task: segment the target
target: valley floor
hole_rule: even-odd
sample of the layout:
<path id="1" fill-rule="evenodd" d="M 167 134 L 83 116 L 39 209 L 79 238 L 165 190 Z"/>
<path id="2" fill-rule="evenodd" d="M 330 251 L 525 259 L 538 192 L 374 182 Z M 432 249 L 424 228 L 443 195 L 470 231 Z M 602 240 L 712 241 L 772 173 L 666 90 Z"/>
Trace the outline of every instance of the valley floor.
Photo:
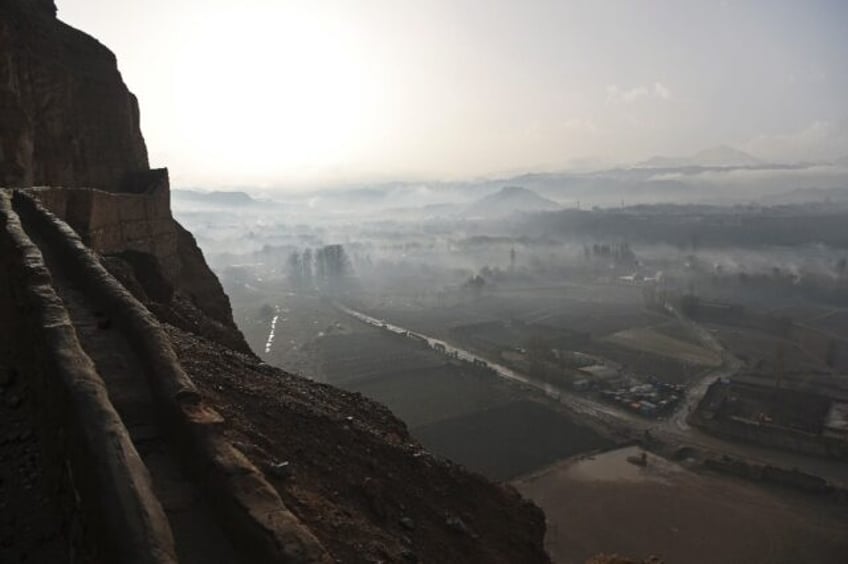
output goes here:
<path id="1" fill-rule="evenodd" d="M 546 513 L 548 528 L 546 547 L 556 563 L 582 562 L 598 552 L 614 552 L 636 556 L 658 555 L 666 562 L 686 562 L 692 564 L 745 563 L 794 564 L 805 562 L 824 564 L 842 564 L 848 551 L 848 507 L 830 502 L 827 498 L 807 496 L 783 490 L 772 490 L 734 478 L 696 472 L 651 454 L 647 454 L 647 466 L 641 467 L 627 461 L 628 456 L 638 456 L 639 449 L 631 447 L 597 455 L 566 460 L 514 482 L 519 491 L 541 506 Z"/>

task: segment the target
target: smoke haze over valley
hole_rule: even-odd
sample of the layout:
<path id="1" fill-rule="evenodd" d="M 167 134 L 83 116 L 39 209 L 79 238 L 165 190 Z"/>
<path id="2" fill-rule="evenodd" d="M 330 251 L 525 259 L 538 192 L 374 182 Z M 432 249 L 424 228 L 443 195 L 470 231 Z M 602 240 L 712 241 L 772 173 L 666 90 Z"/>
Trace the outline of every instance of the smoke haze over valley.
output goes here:
<path id="1" fill-rule="evenodd" d="M 845 486 L 848 320 L 848 125 L 840 98 L 846 93 L 845 42 L 826 21 L 845 12 L 838 3 L 666 3 L 493 3 L 467 21 L 473 2 L 461 2 L 453 11 L 438 2 L 417 15 L 440 13 L 439 24 L 411 23 L 389 41 L 418 39 L 435 49 L 416 77 L 415 116 L 398 112 L 384 133 L 393 146 L 377 159 L 298 171 L 281 179 L 193 182 L 173 192 L 174 212 L 193 231 L 231 298 L 237 322 L 254 351 L 270 364 L 376 399 L 399 415 L 425 447 L 496 480 L 508 481 L 547 511 L 546 547 L 554 562 L 579 562 L 598 552 L 656 553 L 669 561 L 838 562 L 848 540 L 839 530 L 848 517 L 835 492 Z M 812 511 L 827 515 L 816 527 L 800 516 Z M 506 72 L 492 83 L 492 59 Z M 406 6 L 387 10 L 391 17 L 406 18 Z M 736 493 L 728 493 L 740 475 L 749 479 Z M 355 143 L 370 149 L 374 140 L 363 134 Z M 452 50 L 455 61 L 439 60 L 442 48 Z M 586 521 L 573 522 L 574 499 Z M 661 530 L 689 531 L 671 541 Z M 701 538 L 723 538 L 698 550 Z M 378 161 L 376 174 L 361 173 Z"/>
<path id="2" fill-rule="evenodd" d="M 726 421 L 702 418 L 716 396 L 750 388 L 752 417 L 808 417 L 815 428 L 842 428 L 841 409 L 848 390 L 841 372 L 848 369 L 848 339 L 843 319 L 848 307 L 848 188 L 842 163 L 774 165 L 723 147 L 688 158 L 659 158 L 631 167 L 578 173 L 534 174 L 477 182 L 383 183 L 284 195 L 272 192 L 174 190 L 174 213 L 192 229 L 231 299 L 237 321 L 254 351 L 267 362 L 308 377 L 366 395 L 388 405 L 428 449 L 494 479 L 510 481 L 544 508 L 550 521 L 546 546 L 555 561 L 579 561 L 612 545 L 629 554 L 657 552 L 672 561 L 712 562 L 740 557 L 757 562 L 782 562 L 764 554 L 768 535 L 790 530 L 778 551 L 799 552 L 804 559 L 836 563 L 847 539 L 834 528 L 846 518 L 843 505 L 786 498 L 752 484 L 727 497 L 728 478 L 702 475 L 698 468 L 719 468 L 717 460 L 731 460 L 757 475 L 757 465 L 794 468 L 792 480 L 821 479 L 827 492 L 844 482 L 844 456 L 827 430 L 803 447 L 791 442 L 792 431 L 781 426 L 751 446 L 729 440 L 724 433 L 745 433 Z M 583 495 L 590 506 L 637 498 L 642 505 L 668 516 L 644 522 L 625 505 L 615 509 L 617 526 L 644 534 L 625 542 L 601 512 L 576 532 L 557 500 Z M 774 385 L 809 394 L 809 401 L 832 402 L 826 418 L 815 421 L 812 405 L 773 399 L 768 390 Z M 647 475 L 627 476 L 642 450 L 615 450 L 633 439 L 654 454 Z M 831 516 L 822 530 L 799 524 L 797 515 L 820 510 Z M 701 534 L 729 540 L 695 556 L 690 551 Z M 688 526 L 693 533 L 676 541 L 659 540 L 658 528 Z M 759 520 L 754 537 L 737 535 L 735 521 Z M 736 497 L 750 495 L 759 509 L 751 516 Z M 586 453 L 609 451 L 598 464 L 579 462 Z M 662 485 L 625 485 L 654 478 Z M 796 449 L 816 456 L 797 458 Z"/>
<path id="3" fill-rule="evenodd" d="M 848 24 L 848 3 L 838 0 L 432 0 L 282 0 L 204 1 L 0 0 L 0 320 L 0 562 L 236 562 L 483 564 L 844 563 L 848 548 Z"/>

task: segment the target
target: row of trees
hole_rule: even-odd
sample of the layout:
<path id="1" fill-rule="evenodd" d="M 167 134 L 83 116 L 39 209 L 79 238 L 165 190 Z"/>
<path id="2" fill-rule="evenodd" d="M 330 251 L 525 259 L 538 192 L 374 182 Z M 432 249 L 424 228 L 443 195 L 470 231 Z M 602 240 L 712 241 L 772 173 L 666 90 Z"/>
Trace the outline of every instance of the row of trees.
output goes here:
<path id="1" fill-rule="evenodd" d="M 290 254 L 288 261 L 288 274 L 293 287 L 299 290 L 319 290 L 334 293 L 344 289 L 353 278 L 353 268 L 349 257 L 342 244 L 333 244 L 314 249 L 308 248 L 302 251 L 295 251 Z"/>
<path id="2" fill-rule="evenodd" d="M 627 242 L 611 245 L 607 244 L 602 244 L 584 245 L 583 252 L 585 259 L 589 260 L 595 258 L 611 259 L 617 263 L 629 265 L 637 262 L 635 254 Z"/>

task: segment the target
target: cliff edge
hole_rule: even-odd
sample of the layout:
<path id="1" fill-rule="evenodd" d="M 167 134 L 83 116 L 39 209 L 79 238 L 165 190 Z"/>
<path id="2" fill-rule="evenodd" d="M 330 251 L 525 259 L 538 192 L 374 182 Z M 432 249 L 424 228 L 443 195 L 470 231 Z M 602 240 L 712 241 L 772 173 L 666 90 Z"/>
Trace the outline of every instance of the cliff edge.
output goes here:
<path id="1" fill-rule="evenodd" d="M 56 20 L 56 5 L 50 0 L 0 0 L 0 186 L 22 190 L 2 192 L 0 266 L 14 275 L 0 279 L 0 341 L 16 345 L 0 348 L 0 361 L 21 384 L 16 410 L 31 410 L 45 461 L 44 474 L 59 474 L 60 505 L 69 504 L 73 531 L 63 531 L 72 546 L 110 545 L 114 553 L 135 554 L 138 562 L 196 561 L 201 551 L 214 552 L 220 538 L 198 538 L 197 530 L 233 532 L 233 545 L 224 542 L 220 558 L 229 550 L 245 551 L 245 538 L 259 539 L 264 559 L 247 561 L 326 562 L 544 563 L 544 514 L 510 487 L 498 485 L 428 453 L 386 408 L 365 398 L 263 365 L 249 350 L 232 318 L 229 301 L 193 239 L 171 216 L 167 170 L 150 170 L 135 98 L 122 82 L 113 54 L 94 39 Z M 127 539 L 103 533 L 124 528 L 137 546 L 160 546 L 155 558 L 128 549 Z M 207 500 L 223 520 L 204 524 L 184 517 L 187 505 L 204 521 Z M 0 523 L 2 537 L 17 537 L 14 519 Z M 135 513 L 116 510 L 108 487 Z M 82 549 L 74 561 L 105 561 Z M 134 519 L 147 524 L 143 531 L 126 524 Z M 177 495 L 162 484 L 170 480 L 179 486 Z M 276 553 L 290 555 L 282 560 L 266 557 Z M 97 507 L 116 512 L 110 519 Z M 124 474 L 140 486 L 128 487 Z M 94 480 L 96 472 L 112 482 Z"/>
<path id="2" fill-rule="evenodd" d="M 227 346 L 249 354 L 249 348 L 233 320 L 228 297 L 207 264 L 192 235 L 176 222 L 171 214 L 169 181 L 167 169 L 150 170 L 145 142 L 140 131 L 138 101 L 124 84 L 112 52 L 93 38 L 57 20 L 53 1 L 0 0 L 0 163 L 0 186 L 11 188 L 41 187 L 33 192 L 55 215 L 73 227 L 89 247 L 106 257 L 106 267 L 163 320 L 213 338 Z"/>

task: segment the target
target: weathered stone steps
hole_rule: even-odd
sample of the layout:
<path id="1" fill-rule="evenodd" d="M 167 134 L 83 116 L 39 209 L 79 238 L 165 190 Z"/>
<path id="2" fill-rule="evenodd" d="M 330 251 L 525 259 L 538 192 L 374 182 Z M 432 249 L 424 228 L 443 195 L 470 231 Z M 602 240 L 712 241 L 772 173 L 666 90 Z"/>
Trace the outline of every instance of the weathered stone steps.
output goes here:
<path id="1" fill-rule="evenodd" d="M 63 502 L 66 511 L 83 515 L 86 532 L 80 548 L 98 561 L 146 564 L 172 564 L 177 561 L 170 528 L 158 498 L 154 494 L 150 476 L 109 398 L 103 382 L 90 359 L 83 350 L 64 304 L 55 292 L 52 279 L 39 250 L 28 237 L 12 207 L 8 191 L 0 189 L 0 257 L 5 271 L 1 281 L 13 299 L 6 311 L 14 318 L 5 320 L 17 329 L 16 341 L 27 345 L 19 350 L 18 367 L 32 392 L 35 416 L 44 454 L 51 461 L 50 480 L 58 489 L 69 488 L 76 495 Z"/>
<path id="2" fill-rule="evenodd" d="M 240 562 L 329 563 L 334 561 L 308 528 L 289 511 L 261 472 L 224 438 L 221 428 L 223 420 L 203 399 L 178 362 L 166 333 L 152 314 L 103 268 L 97 256 L 83 244 L 79 236 L 29 195 L 19 191 L 13 196 L 14 208 L 26 229 L 47 257 L 56 287 L 67 303 L 76 333 L 107 383 L 110 395 L 133 439 L 134 445 L 153 477 L 153 487 L 173 530 L 179 562 Z M 209 547 L 195 547 L 206 542 Z"/>
<path id="3" fill-rule="evenodd" d="M 134 444 L 150 474 L 155 493 L 165 512 L 172 532 L 179 561 L 186 564 L 229 563 L 238 564 L 243 562 L 220 526 L 212 517 L 213 513 L 200 489 L 182 469 L 166 431 L 157 417 L 157 407 L 142 369 L 142 364 L 124 337 L 104 314 L 97 309 L 67 277 L 47 244 L 30 234 L 32 239 L 41 248 L 58 294 L 65 304 L 83 349 L 93 361 L 106 386 L 111 401 L 129 432 Z"/>

